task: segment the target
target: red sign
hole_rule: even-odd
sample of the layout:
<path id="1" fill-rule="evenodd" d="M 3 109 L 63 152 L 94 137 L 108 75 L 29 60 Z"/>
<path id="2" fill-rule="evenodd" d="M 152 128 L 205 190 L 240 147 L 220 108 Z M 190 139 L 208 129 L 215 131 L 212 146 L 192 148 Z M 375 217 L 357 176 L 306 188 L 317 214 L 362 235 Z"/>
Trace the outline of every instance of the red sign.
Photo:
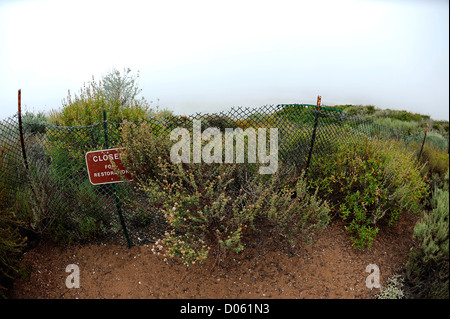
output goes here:
<path id="1" fill-rule="evenodd" d="M 121 161 L 121 157 L 123 148 L 118 148 L 114 149 L 110 149 L 89 152 L 85 155 L 89 178 L 91 183 L 95 185 L 102 184 L 122 182 L 126 180 L 132 180 L 131 174 L 125 168 Z"/>

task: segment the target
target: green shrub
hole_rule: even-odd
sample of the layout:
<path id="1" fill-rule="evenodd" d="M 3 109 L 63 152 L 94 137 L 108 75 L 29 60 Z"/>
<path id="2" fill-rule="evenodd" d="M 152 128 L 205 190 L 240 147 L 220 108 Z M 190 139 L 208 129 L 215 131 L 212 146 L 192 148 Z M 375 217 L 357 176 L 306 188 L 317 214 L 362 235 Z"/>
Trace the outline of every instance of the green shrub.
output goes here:
<path id="1" fill-rule="evenodd" d="M 427 135 L 426 139 L 426 143 L 429 144 L 430 144 L 444 152 L 448 150 L 448 139 L 447 139 L 443 136 L 440 134 L 436 132 L 429 132 Z"/>
<path id="2" fill-rule="evenodd" d="M 157 125 L 153 122 L 149 122 L 145 121 L 138 124 L 129 121 L 125 121 L 121 127 L 122 137 L 122 146 L 128 150 L 138 150 L 135 152 L 129 151 L 123 152 L 123 161 L 127 163 L 127 166 L 135 179 L 138 180 L 143 176 L 156 176 L 157 172 L 156 167 L 158 158 L 161 157 L 167 161 L 170 157 L 169 150 L 171 142 L 163 124 Z"/>
<path id="3" fill-rule="evenodd" d="M 35 113 L 37 114 L 33 113 L 27 111 L 22 117 L 23 127 L 25 134 L 28 133 L 34 134 L 39 133 L 45 133 L 45 125 L 41 125 L 47 123 L 47 117 L 45 113 L 41 112 Z"/>
<path id="4" fill-rule="evenodd" d="M 409 112 L 404 110 L 395 110 L 387 109 L 385 115 L 386 116 L 391 118 L 394 119 L 407 122 L 411 121 L 422 122 L 430 119 L 430 116 L 416 113 Z"/>
<path id="5" fill-rule="evenodd" d="M 446 173 L 449 167 L 449 154 L 441 149 L 429 143 L 425 143 L 421 155 L 419 159 L 421 164 L 424 165 L 422 172 L 428 181 L 432 188 L 436 187 L 441 188 L 443 187 Z M 417 144 L 416 148 L 419 146 Z"/>
<path id="6" fill-rule="evenodd" d="M 370 105 L 366 106 L 360 105 L 338 105 L 332 107 L 335 108 L 342 110 L 348 114 L 350 115 L 357 116 L 364 116 L 362 117 L 370 116 L 376 113 L 376 110 L 374 106 Z"/>
<path id="7" fill-rule="evenodd" d="M 76 239 L 84 239 L 103 234 L 107 227 L 111 222 L 110 215 L 105 214 L 105 208 L 110 205 L 112 201 L 111 197 L 112 191 L 106 186 L 92 186 L 89 182 L 86 170 L 85 154 L 90 151 L 116 147 L 120 142 L 121 133 L 120 126 L 123 120 L 140 121 L 145 118 L 149 118 L 149 105 L 144 98 L 138 99 L 137 95 L 141 92 L 137 85 L 137 78 L 132 76 L 129 69 L 122 74 L 117 69 L 109 73 L 96 83 L 94 79 L 81 88 L 80 92 L 73 97 L 69 93 L 60 110 L 52 112 L 47 120 L 48 124 L 39 125 L 26 123 L 25 127 L 29 128 L 28 145 L 39 145 L 43 150 L 40 155 L 48 159 L 48 163 L 32 176 L 33 183 L 45 178 L 45 182 L 35 188 L 38 198 L 37 203 L 40 207 L 38 214 L 39 226 L 50 232 L 57 241 L 66 243 Z M 108 143 L 105 136 L 103 124 L 103 111 L 107 111 Z M 125 198 L 131 193 L 123 192 Z M 71 233 L 67 237 L 64 233 Z M 34 165 L 32 160 L 30 166 Z"/>
<path id="8" fill-rule="evenodd" d="M 166 234 L 165 238 L 158 242 L 165 250 L 168 256 L 178 256 L 187 264 L 205 259 L 213 246 L 223 253 L 230 251 L 239 252 L 244 249 L 243 238 L 251 230 L 259 232 L 263 225 L 270 228 L 270 234 L 276 234 L 292 242 L 295 235 L 301 233 L 311 236 L 314 231 L 323 229 L 328 220 L 328 206 L 317 199 L 316 194 L 310 196 L 303 177 L 300 177 L 294 188 L 280 188 L 280 181 L 277 174 L 269 181 L 264 181 L 258 176 L 250 180 L 237 191 L 238 177 L 242 172 L 243 166 L 232 164 L 220 164 L 215 167 L 207 164 L 192 164 L 186 165 L 165 163 L 159 160 L 160 178 L 158 182 L 153 179 L 141 184 L 141 189 L 145 191 L 154 205 L 160 206 L 173 231 Z M 292 199 L 292 190 L 297 194 L 297 198 Z"/>
<path id="9" fill-rule="evenodd" d="M 404 298 L 404 278 L 399 275 L 395 275 L 388 279 L 388 280 L 385 286 L 382 286 L 379 294 L 376 295 L 377 299 L 400 299 Z"/>
<path id="10" fill-rule="evenodd" d="M 253 192 L 253 199 L 254 203 L 250 203 L 241 213 L 252 215 L 265 221 L 269 224 L 272 233 L 276 234 L 292 243 L 297 235 L 301 234 L 306 242 L 310 242 L 315 233 L 323 230 L 330 220 L 329 212 L 330 208 L 327 202 L 322 200 L 318 196 L 318 190 L 312 191 L 308 185 L 303 172 L 299 174 L 292 170 L 282 166 L 277 173 L 270 177 L 270 181 L 266 181 L 258 176 L 255 183 L 248 188 L 245 184 L 242 189 L 247 189 L 245 193 Z M 257 225 L 250 223 L 254 230 L 256 230 Z"/>
<path id="11" fill-rule="evenodd" d="M 97 150 L 106 148 L 103 126 L 99 124 L 85 127 L 58 127 L 47 124 L 32 125 L 33 130 L 28 130 L 25 139 L 29 164 L 28 177 L 24 176 L 25 183 L 15 189 L 16 206 L 20 209 L 15 213 L 39 235 L 49 235 L 60 244 L 68 244 L 75 240 L 83 240 L 107 234 L 112 230 L 111 223 L 114 218 L 107 212 L 116 210 L 110 185 L 92 185 L 89 180 L 86 167 L 85 154 L 89 151 Z M 111 144 L 117 143 L 120 137 L 119 127 L 110 124 L 108 128 L 108 134 Z M 120 195 L 120 200 L 125 200 L 133 193 L 123 191 Z M 122 186 L 117 187 L 118 191 L 122 190 L 127 187 Z"/>
<path id="12" fill-rule="evenodd" d="M 435 123 L 432 124 L 432 128 L 435 130 L 440 131 L 442 128 L 440 124 L 435 122 Z"/>
<path id="13" fill-rule="evenodd" d="M 26 243 L 26 239 L 20 234 L 19 230 L 24 224 L 17 212 L 17 201 L 16 194 L 23 186 L 20 178 L 23 173 L 21 162 L 20 154 L 15 154 L 15 149 L 9 148 L 0 135 L 0 298 L 7 298 L 8 291 L 13 279 L 19 275 L 23 267 L 19 260 L 20 254 Z"/>
<path id="14" fill-rule="evenodd" d="M 74 241 L 87 240 L 107 234 L 104 225 L 112 226 L 112 219 L 110 214 L 108 214 L 108 208 L 113 209 L 114 205 L 111 199 L 107 199 L 108 196 L 102 193 L 101 186 L 92 186 L 89 181 L 85 180 L 84 182 L 76 183 L 66 190 L 60 189 L 52 196 L 52 202 L 47 205 L 44 216 L 48 216 L 44 221 L 45 233 L 50 234 L 57 243 L 63 245 L 71 244 Z"/>
<path id="15" fill-rule="evenodd" d="M 183 163 L 175 164 L 170 161 L 169 150 L 172 143 L 166 134 L 157 135 L 153 133 L 153 127 L 146 122 L 139 126 L 127 122 L 122 129 L 125 148 L 124 160 L 135 178 L 136 186 L 147 195 L 149 201 L 165 218 L 170 228 L 162 239 L 156 243 L 157 252 L 161 252 L 170 257 L 178 257 L 187 265 L 205 260 L 212 249 L 216 253 L 239 252 L 244 249 L 244 240 L 256 232 L 261 232 L 263 225 L 269 229 L 270 234 L 276 234 L 290 241 L 294 240 L 294 234 L 305 233 L 307 237 L 315 231 L 320 231 L 328 222 L 328 206 L 317 198 L 316 194 L 310 194 L 304 179 L 293 172 L 288 172 L 279 167 L 277 173 L 273 176 L 254 174 L 255 170 L 252 164 L 189 164 Z M 291 198 L 294 191 L 297 198 Z"/>
<path id="16" fill-rule="evenodd" d="M 408 135 L 417 133 L 420 127 L 418 122 L 414 121 L 404 121 L 387 117 L 386 117 L 375 118 L 374 123 L 385 126 L 392 129 L 397 130 L 403 133 Z"/>
<path id="17" fill-rule="evenodd" d="M 310 184 L 319 188 L 319 195 L 323 198 L 328 199 L 334 210 L 347 223 L 346 230 L 352 235 L 351 240 L 356 248 L 370 247 L 378 232 L 379 224 L 395 225 L 400 215 L 405 212 L 420 212 L 421 206 L 421 199 L 425 196 L 427 188 L 421 176 L 413 154 L 406 152 L 401 142 L 395 141 L 371 140 L 366 138 L 353 142 L 337 144 L 335 151 L 322 158 L 316 158 L 311 165 Z"/>
<path id="18" fill-rule="evenodd" d="M 140 91 L 137 86 L 136 79 L 128 75 L 129 70 L 122 75 L 116 69 L 105 76 L 97 83 L 92 79 L 88 84 L 83 86 L 79 94 L 72 97 L 69 90 L 67 99 L 63 101 L 63 106 L 61 110 L 53 110 L 50 114 L 48 119 L 49 123 L 61 126 L 76 126 L 91 125 L 103 121 L 103 111 L 105 110 L 108 115 L 108 121 L 113 122 L 121 122 L 125 119 L 132 121 L 139 121 L 148 117 L 149 105 L 144 99 L 137 99 L 136 96 Z"/>
<path id="19" fill-rule="evenodd" d="M 245 196 L 231 197 L 225 190 L 233 181 L 232 176 L 236 173 L 233 165 L 220 165 L 213 168 L 203 164 L 192 164 L 187 167 L 182 164 L 172 164 L 166 161 L 158 160 L 158 167 L 160 174 L 159 178 L 149 180 L 141 185 L 141 189 L 145 191 L 153 205 L 161 207 L 162 211 L 173 231 L 166 234 L 165 238 L 160 242 L 166 249 L 169 256 L 178 256 L 187 264 L 205 259 L 212 244 L 219 245 L 222 250 L 232 250 L 237 252 L 243 249 L 240 239 L 245 226 L 251 216 L 239 213 L 240 207 L 244 205 Z"/>
<path id="20" fill-rule="evenodd" d="M 444 188 L 435 188 L 432 198 L 432 211 L 426 213 L 420 221 L 416 225 L 414 229 L 414 236 L 419 242 L 419 247 L 413 250 L 410 255 L 406 266 L 406 270 L 408 281 L 410 294 L 414 297 L 419 298 L 449 298 L 449 199 L 448 180 L 449 176 L 447 171 Z"/>
<path id="21" fill-rule="evenodd" d="M 20 273 L 22 266 L 19 260 L 22 249 L 25 245 L 26 239 L 20 235 L 17 228 L 20 223 L 12 212 L 5 210 L 0 210 L 0 297 L 6 298 L 7 294 L 7 288 L 11 283 L 11 279 L 15 278 Z"/>

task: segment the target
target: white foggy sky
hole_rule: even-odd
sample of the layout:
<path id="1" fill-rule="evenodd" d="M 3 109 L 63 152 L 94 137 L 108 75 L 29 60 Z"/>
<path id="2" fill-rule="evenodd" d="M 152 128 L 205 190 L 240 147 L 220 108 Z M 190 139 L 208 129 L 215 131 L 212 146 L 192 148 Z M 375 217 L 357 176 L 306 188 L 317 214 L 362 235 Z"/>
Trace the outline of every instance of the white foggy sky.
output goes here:
<path id="1" fill-rule="evenodd" d="M 17 110 L 17 90 L 22 88 L 22 105 L 29 111 L 46 111 L 61 108 L 61 100 L 67 97 L 67 91 L 78 93 L 84 82 L 88 82 L 93 76 L 98 80 L 114 67 L 119 70 L 129 67 L 135 72 L 139 71 L 142 95 L 156 107 L 158 97 L 160 105 L 181 114 L 227 110 L 234 106 L 257 107 L 268 104 L 295 103 L 315 103 L 317 95 L 321 95 L 323 104 L 370 104 L 380 108 L 401 109 L 430 115 L 435 119 L 449 119 L 449 1 L 402 0 L 382 1 L 368 0 L 260 1 L 200 1 L 196 0 L 182 1 L 102 1 L 90 0 L 60 1 L 52 0 L 0 1 L 0 119 L 13 115 Z"/>

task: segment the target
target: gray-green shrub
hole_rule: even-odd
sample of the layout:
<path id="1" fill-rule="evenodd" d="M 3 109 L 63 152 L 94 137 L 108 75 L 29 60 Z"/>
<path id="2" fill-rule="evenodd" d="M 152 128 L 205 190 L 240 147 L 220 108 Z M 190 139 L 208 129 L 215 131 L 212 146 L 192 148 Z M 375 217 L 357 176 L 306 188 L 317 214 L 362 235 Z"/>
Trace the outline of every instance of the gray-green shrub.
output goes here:
<path id="1" fill-rule="evenodd" d="M 449 175 L 447 171 L 446 178 L 446 182 L 443 188 L 435 188 L 432 198 L 432 211 L 426 213 L 423 217 L 416 225 L 414 229 L 414 236 L 419 242 L 419 246 L 411 252 L 406 267 L 406 271 L 408 282 L 408 291 L 412 298 L 449 298 L 449 198 L 448 181 Z"/>
<path id="2" fill-rule="evenodd" d="M 254 164 L 201 164 L 171 163 L 169 156 L 169 149 L 172 143 L 166 134 L 154 134 L 152 126 L 147 123 L 140 125 L 125 123 L 122 129 L 125 151 L 124 160 L 135 179 L 136 187 L 147 194 L 149 202 L 161 212 L 170 227 L 163 238 L 156 243 L 157 251 L 171 257 L 179 257 L 186 265 L 205 260 L 212 249 L 216 253 L 239 252 L 244 249 L 245 240 L 256 232 L 261 232 L 263 224 L 268 230 L 267 236 L 278 235 L 293 242 L 295 234 L 303 233 L 307 239 L 314 233 L 323 229 L 329 220 L 328 214 L 329 210 L 327 203 L 319 200 L 316 193 L 310 191 L 303 176 L 279 166 L 277 173 L 272 176 L 255 174 Z"/>

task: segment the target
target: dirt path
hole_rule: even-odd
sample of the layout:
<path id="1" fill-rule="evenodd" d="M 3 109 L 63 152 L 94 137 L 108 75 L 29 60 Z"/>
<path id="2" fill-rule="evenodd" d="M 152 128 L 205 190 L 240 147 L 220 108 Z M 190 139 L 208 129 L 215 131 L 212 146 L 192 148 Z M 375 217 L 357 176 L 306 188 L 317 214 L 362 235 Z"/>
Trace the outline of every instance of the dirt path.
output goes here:
<path id="1" fill-rule="evenodd" d="M 381 283 L 402 268 L 413 243 L 412 236 L 413 228 L 418 217 L 405 215 L 395 228 L 382 230 L 371 248 L 365 251 L 357 251 L 352 248 L 348 236 L 339 222 L 334 222 L 320 236 L 317 242 L 309 246 L 297 249 L 295 254 L 281 250 L 270 244 L 265 245 L 263 253 L 256 247 L 247 247 L 242 253 L 228 257 L 217 266 L 213 267 L 214 259 L 210 258 L 202 265 L 197 264 L 187 268 L 178 262 L 170 260 L 167 264 L 162 257 L 152 254 L 152 245 L 136 246 L 129 249 L 125 246 L 99 244 L 77 245 L 64 249 L 43 241 L 34 249 L 25 254 L 23 259 L 31 268 L 30 280 L 26 281 L 21 279 L 16 281 L 11 293 L 11 298 L 195 298 L 233 299 L 250 298 L 373 298 L 378 289 L 371 290 L 366 287 L 367 265 L 375 264 L 379 267 Z M 80 288 L 67 289 L 65 282 L 69 273 L 64 270 L 68 264 L 78 264 L 80 272 Z"/>

